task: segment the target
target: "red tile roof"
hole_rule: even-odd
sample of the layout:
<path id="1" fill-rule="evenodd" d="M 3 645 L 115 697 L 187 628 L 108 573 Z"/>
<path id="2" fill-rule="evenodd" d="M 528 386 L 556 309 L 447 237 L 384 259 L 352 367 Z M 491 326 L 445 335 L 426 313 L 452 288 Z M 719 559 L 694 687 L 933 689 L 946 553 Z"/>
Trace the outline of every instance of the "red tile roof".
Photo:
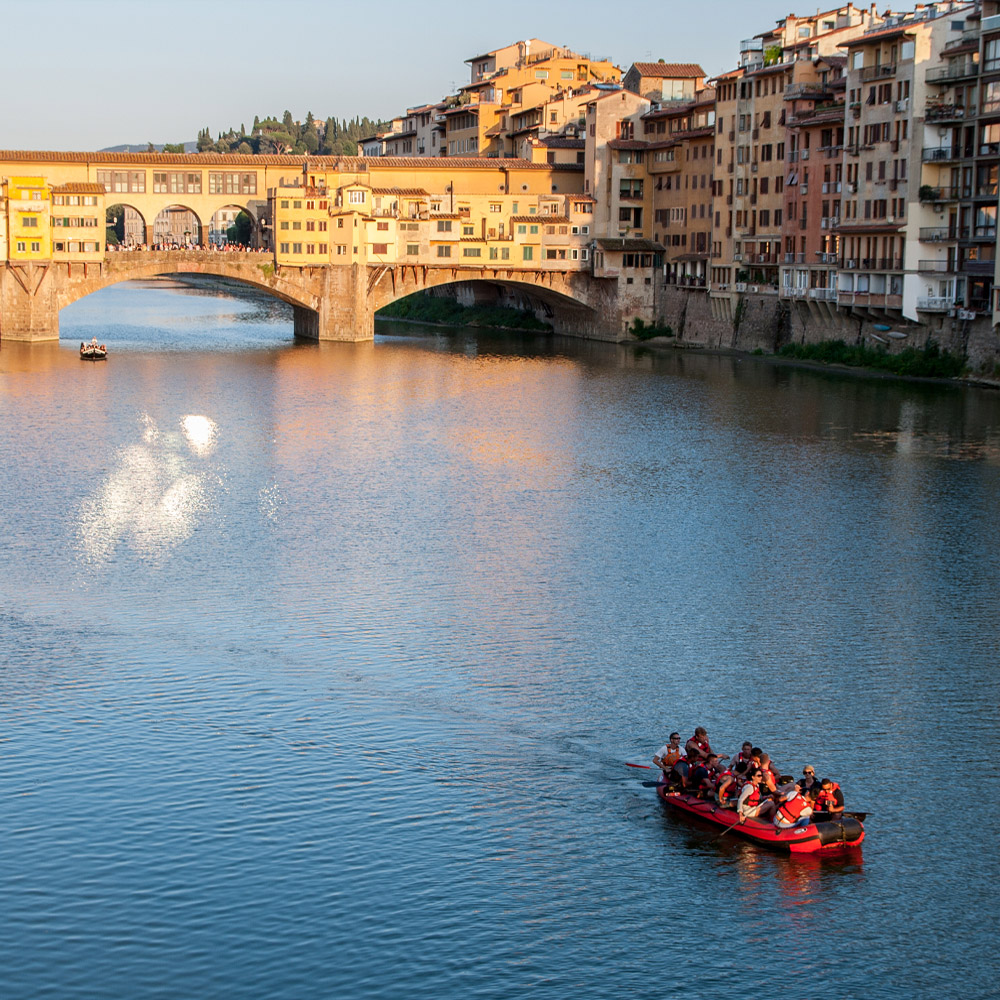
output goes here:
<path id="1" fill-rule="evenodd" d="M 102 195 L 106 194 L 106 189 L 104 185 L 100 184 L 84 182 L 73 182 L 60 185 L 54 185 L 51 189 L 53 193 L 60 194 L 98 194 Z"/>
<path id="2" fill-rule="evenodd" d="M 632 65 L 642 77 L 671 78 L 703 78 L 705 74 L 701 66 L 697 64 L 671 63 L 655 62 L 657 63 L 637 62 Z"/>

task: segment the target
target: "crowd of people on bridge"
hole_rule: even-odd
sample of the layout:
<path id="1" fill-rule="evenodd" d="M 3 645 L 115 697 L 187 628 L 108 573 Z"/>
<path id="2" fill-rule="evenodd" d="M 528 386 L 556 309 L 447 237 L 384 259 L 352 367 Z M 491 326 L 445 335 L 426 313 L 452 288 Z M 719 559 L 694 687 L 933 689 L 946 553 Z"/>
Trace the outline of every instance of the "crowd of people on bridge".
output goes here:
<path id="1" fill-rule="evenodd" d="M 767 753 L 747 740 L 735 755 L 719 755 L 712 751 L 705 727 L 697 727 L 682 749 L 678 732 L 671 733 L 668 742 L 653 756 L 653 764 L 661 770 L 667 794 L 687 794 L 713 801 L 723 808 L 734 809 L 744 823 L 747 819 L 770 820 L 779 831 L 814 822 L 840 818 L 844 811 L 844 797 L 838 783 L 828 778 L 817 778 L 814 767 L 806 764 L 797 782 L 791 775 L 783 775 Z"/>
<path id="2" fill-rule="evenodd" d="M 254 247 L 245 245 L 241 243 L 209 244 L 197 244 L 189 242 L 182 243 L 174 242 L 159 242 L 151 244 L 145 243 L 113 244 L 107 243 L 107 252 L 175 251 L 232 252 L 257 253 L 271 254 L 272 250 L 265 247 Z"/>

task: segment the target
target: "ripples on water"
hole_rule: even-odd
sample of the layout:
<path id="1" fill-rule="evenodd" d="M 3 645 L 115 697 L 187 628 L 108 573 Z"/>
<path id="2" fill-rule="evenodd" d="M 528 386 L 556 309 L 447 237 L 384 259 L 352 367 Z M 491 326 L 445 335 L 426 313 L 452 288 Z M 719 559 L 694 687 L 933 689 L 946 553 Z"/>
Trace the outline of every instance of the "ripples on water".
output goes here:
<path id="1" fill-rule="evenodd" d="M 594 344 L 383 327 L 375 345 L 293 345 L 284 306 L 157 284 L 116 287 L 62 312 L 63 344 L 0 350 L 2 566 L 0 965 L 7 997 L 652 996 L 956 996 L 993 997 L 997 808 L 998 397 L 988 393 L 823 374 L 756 361 Z M 727 753 L 750 735 L 796 775 L 806 761 L 844 782 L 850 805 L 871 810 L 864 853 L 820 861 L 779 858 L 669 816 L 622 762 L 647 760 L 669 731 L 703 724 Z M 113 349 L 107 365 L 81 364 L 73 344 L 96 334 Z"/>

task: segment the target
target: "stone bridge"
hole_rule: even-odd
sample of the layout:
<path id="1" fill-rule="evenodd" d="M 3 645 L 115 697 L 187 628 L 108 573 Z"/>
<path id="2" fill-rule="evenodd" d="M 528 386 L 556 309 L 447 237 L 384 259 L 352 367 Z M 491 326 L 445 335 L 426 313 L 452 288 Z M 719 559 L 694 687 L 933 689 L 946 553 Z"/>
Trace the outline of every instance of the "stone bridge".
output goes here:
<path id="1" fill-rule="evenodd" d="M 176 274 L 203 274 L 234 280 L 270 294 L 294 306 L 294 335 L 319 340 L 361 341 L 373 339 L 375 312 L 389 303 L 419 291 L 445 285 L 459 285 L 473 296 L 531 309 L 558 332 L 598 339 L 619 340 L 630 317 L 622 312 L 616 280 L 596 278 L 586 271 L 570 270 L 417 265 L 327 265 L 301 268 L 276 265 L 270 253 L 191 250 L 110 252 L 99 262 L 7 262 L 0 270 L 0 339 L 28 341 L 54 340 L 59 338 L 58 311 L 90 293 L 120 282 Z"/>

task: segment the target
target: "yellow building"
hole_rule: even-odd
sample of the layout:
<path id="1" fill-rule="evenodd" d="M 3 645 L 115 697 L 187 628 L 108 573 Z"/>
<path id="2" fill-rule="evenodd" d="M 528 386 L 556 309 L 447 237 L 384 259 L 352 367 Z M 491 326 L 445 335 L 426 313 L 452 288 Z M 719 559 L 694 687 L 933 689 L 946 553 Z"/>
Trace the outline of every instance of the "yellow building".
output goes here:
<path id="1" fill-rule="evenodd" d="M 50 189 L 43 176 L 14 176 L 7 179 L 4 184 L 7 207 L 8 235 L 8 259 L 12 261 L 41 261 L 51 259 L 50 222 Z"/>
<path id="2" fill-rule="evenodd" d="M 563 270 L 584 269 L 588 263 L 594 202 L 579 191 L 583 173 L 515 160 L 449 159 L 431 161 L 384 157 L 364 162 L 365 170 L 305 172 L 296 184 L 289 180 L 272 191 L 276 238 L 276 262 L 280 266 L 435 264 L 446 262 L 457 267 L 489 267 L 508 260 L 513 266 Z M 416 173 L 423 187 L 411 187 Z"/>
<path id="3" fill-rule="evenodd" d="M 105 214 L 105 186 L 94 183 L 69 183 L 51 187 L 51 224 L 52 256 L 54 260 L 99 260 L 104 256 L 106 235 Z"/>

